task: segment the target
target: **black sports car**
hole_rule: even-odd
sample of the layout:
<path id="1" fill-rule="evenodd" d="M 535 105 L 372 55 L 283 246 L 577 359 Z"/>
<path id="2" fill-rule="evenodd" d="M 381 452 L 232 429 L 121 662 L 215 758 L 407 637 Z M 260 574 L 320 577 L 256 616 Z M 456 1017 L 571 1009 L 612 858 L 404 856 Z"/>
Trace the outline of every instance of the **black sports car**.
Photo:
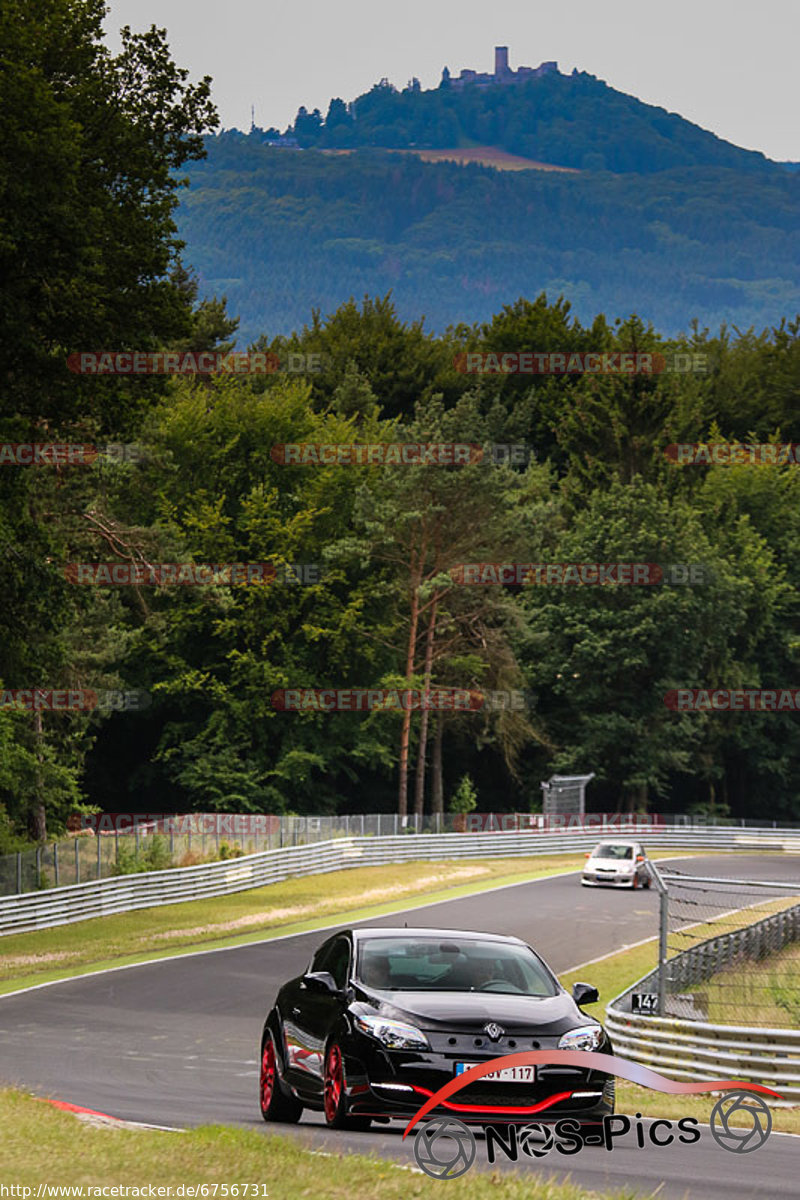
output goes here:
<path id="1" fill-rule="evenodd" d="M 329 1127 L 365 1128 L 372 1120 L 409 1119 L 429 1097 L 467 1068 L 499 1056 L 527 1050 L 556 1048 L 612 1052 L 611 1042 L 600 1023 L 581 1012 L 579 1005 L 598 1000 L 596 988 L 576 982 L 570 997 L 544 962 L 521 939 L 483 933 L 419 928 L 373 928 L 340 930 L 320 947 L 303 975 L 283 985 L 265 1021 L 261 1042 L 260 1106 L 266 1121 L 297 1122 L 304 1108 L 323 1111 Z M 597 1071 L 548 1064 L 513 1068 L 468 1084 L 431 1113 L 481 1124 L 556 1120 L 568 1117 L 595 1124 L 614 1109 L 614 1077 Z"/>

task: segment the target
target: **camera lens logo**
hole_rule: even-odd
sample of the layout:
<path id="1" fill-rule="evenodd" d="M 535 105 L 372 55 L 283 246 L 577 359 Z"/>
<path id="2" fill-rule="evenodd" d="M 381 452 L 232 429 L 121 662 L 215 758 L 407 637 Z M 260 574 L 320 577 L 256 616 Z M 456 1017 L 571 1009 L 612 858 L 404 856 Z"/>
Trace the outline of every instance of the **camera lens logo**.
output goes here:
<path id="1" fill-rule="evenodd" d="M 474 1134 L 461 1122 L 449 1117 L 439 1117 L 426 1122 L 415 1136 L 414 1155 L 418 1166 L 431 1177 L 445 1180 L 457 1178 L 465 1173 L 475 1161 L 476 1145 Z"/>
<path id="2" fill-rule="evenodd" d="M 714 1106 L 710 1119 L 711 1134 L 720 1146 L 734 1153 L 748 1153 L 758 1149 L 766 1142 L 772 1127 L 772 1118 L 768 1106 L 761 1098 L 743 1090 L 739 1090 L 722 1097 Z M 741 1118 L 738 1124 L 731 1123 Z"/>
<path id="3" fill-rule="evenodd" d="M 552 1128 L 539 1123 L 530 1123 L 520 1129 L 517 1135 L 517 1144 L 528 1156 L 539 1158 L 543 1157 L 549 1153 L 555 1143 L 555 1138 Z"/>

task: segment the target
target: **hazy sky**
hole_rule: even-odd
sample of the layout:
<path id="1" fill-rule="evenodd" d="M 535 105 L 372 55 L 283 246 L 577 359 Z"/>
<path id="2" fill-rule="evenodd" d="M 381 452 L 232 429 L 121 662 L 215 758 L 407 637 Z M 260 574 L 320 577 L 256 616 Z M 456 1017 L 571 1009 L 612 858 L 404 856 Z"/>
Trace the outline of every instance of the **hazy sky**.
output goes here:
<path id="1" fill-rule="evenodd" d="M 415 74 L 425 88 L 438 85 L 444 64 L 456 75 L 463 67 L 492 70 L 494 44 L 508 44 L 511 67 L 555 59 L 564 73 L 576 66 L 598 76 L 617 89 L 677 113 L 743 147 L 761 150 L 771 158 L 800 160 L 799 0 L 665 0 L 554 0 L 538 5 L 526 0 L 320 0 L 111 0 L 106 26 L 111 46 L 118 46 L 117 30 L 125 23 L 142 30 L 154 23 L 167 28 L 173 58 L 195 78 L 210 73 L 222 125 L 249 129 L 251 103 L 259 126 L 287 126 L 301 104 L 325 111 L 332 95 L 349 101 L 384 76 L 400 88 Z"/>

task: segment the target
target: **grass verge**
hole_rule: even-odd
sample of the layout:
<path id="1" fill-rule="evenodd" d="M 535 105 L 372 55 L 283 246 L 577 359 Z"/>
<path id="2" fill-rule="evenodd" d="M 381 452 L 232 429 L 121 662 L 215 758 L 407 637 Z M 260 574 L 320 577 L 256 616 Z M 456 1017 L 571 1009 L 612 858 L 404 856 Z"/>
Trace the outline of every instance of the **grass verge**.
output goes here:
<path id="1" fill-rule="evenodd" d="M 228 895 L 102 917 L 0 939 L 0 994 L 52 980 L 68 978 L 94 970 L 149 961 L 168 955 L 230 946 L 315 929 L 322 919 L 352 919 L 383 915 L 406 909 L 415 900 L 426 904 L 455 898 L 510 883 L 519 883 L 579 869 L 585 860 L 581 853 L 517 858 L 415 862 L 341 870 L 320 875 L 296 877 L 274 884 Z"/>
<path id="2" fill-rule="evenodd" d="M 423 904 L 449 900 L 508 884 L 525 882 L 580 869 L 585 861 L 583 853 L 562 853 L 521 858 L 475 859 L 399 863 L 386 867 L 351 868 L 319 875 L 296 877 L 277 883 L 224 896 L 135 911 L 0 938 L 0 994 L 112 967 L 135 965 L 173 955 L 221 948 L 314 930 L 321 924 L 387 915 L 414 907 L 413 900 Z M 679 850 L 681 858 L 709 853 L 705 848 Z M 676 856 L 675 849 L 651 853 L 653 860 Z"/>
<path id="3" fill-rule="evenodd" d="M 707 1005 L 709 1022 L 722 1024 L 731 1021 L 731 1013 L 735 1014 L 736 1022 L 765 1028 L 800 1027 L 800 944 L 792 944 L 760 961 L 739 959 L 695 988 L 695 999 Z"/>
<path id="4" fill-rule="evenodd" d="M 559 978 L 564 986 L 569 988 L 578 980 L 590 982 L 598 988 L 601 998 L 598 1004 L 584 1007 L 584 1011 L 603 1021 L 606 1004 L 657 965 L 657 939 L 653 938 L 645 943 L 608 956 L 591 965 L 562 973 Z M 695 1117 L 703 1123 L 707 1123 L 717 1096 L 669 1096 L 617 1079 L 616 1090 L 616 1110 L 623 1114 L 678 1119 L 683 1116 Z M 777 1131 L 800 1134 L 800 1105 L 792 1108 L 772 1108 L 773 1128 Z M 788 1020 L 782 1023 L 788 1027 Z"/>
<path id="5" fill-rule="evenodd" d="M 57 1110 L 19 1092 L 0 1091 L 0 1127 L 3 1131 L 0 1183 L 23 1185 L 35 1189 L 41 1183 L 65 1186 L 127 1185 L 132 1188 L 153 1185 L 167 1187 L 209 1185 L 206 1196 L 213 1196 L 213 1184 L 256 1184 L 258 1200 L 268 1193 L 269 1200 L 298 1200 L 299 1196 L 322 1200 L 350 1200 L 355 1196 L 385 1200 L 406 1200 L 441 1196 L 442 1182 L 373 1156 L 311 1152 L 299 1139 L 223 1126 L 209 1126 L 180 1133 L 107 1127 L 87 1128 L 77 1133 L 75 1116 Z M 599 1195 L 569 1183 L 552 1183 L 527 1172 L 523 1177 L 472 1169 L 462 1178 L 446 1183 L 449 1200 L 588 1200 Z M 604 1193 L 606 1200 L 634 1200 L 635 1191 Z M 408 1166 L 415 1166 L 409 1137 Z M 255 1200 L 256 1194 L 249 1186 L 246 1196 Z"/>

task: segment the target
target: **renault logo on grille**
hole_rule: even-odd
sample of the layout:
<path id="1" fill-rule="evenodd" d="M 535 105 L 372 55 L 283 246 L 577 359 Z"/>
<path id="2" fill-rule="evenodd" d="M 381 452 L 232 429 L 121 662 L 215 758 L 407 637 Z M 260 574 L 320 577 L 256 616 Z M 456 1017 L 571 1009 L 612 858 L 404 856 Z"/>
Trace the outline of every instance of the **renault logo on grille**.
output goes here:
<path id="1" fill-rule="evenodd" d="M 494 1022 L 490 1022 L 484 1026 L 484 1030 L 488 1036 L 492 1041 L 498 1041 L 504 1034 L 504 1029 Z"/>

